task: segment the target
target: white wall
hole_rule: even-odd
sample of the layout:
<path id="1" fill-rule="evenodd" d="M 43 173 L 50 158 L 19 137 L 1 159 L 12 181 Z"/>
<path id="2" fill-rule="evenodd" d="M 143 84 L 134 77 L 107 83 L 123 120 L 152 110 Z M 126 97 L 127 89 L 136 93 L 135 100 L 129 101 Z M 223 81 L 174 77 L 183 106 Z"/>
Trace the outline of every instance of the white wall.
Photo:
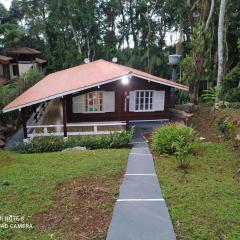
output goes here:
<path id="1" fill-rule="evenodd" d="M 33 65 L 33 68 L 36 68 L 36 64 L 32 63 L 20 63 L 18 64 L 19 70 L 19 74 L 21 77 L 21 74 L 29 70 Z"/>

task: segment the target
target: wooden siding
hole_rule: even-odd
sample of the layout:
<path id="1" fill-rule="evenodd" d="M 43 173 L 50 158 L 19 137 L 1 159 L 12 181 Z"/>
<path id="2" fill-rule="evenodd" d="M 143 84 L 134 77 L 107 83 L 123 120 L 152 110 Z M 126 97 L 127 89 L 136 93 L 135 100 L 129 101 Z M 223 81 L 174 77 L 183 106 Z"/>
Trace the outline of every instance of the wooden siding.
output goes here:
<path id="1" fill-rule="evenodd" d="M 117 121 L 140 120 L 167 119 L 169 118 L 169 107 L 170 91 L 170 87 L 157 83 L 148 81 L 143 79 L 136 78 L 132 78 L 128 85 L 123 85 L 120 80 L 97 87 L 81 92 L 81 94 L 93 91 L 115 91 L 115 112 L 101 113 L 72 113 L 72 95 L 68 95 L 66 99 L 67 99 L 67 122 L 81 122 L 104 121 Z M 129 112 L 128 109 L 126 113 L 124 110 L 125 92 L 133 91 L 135 90 L 150 90 L 165 91 L 165 104 L 164 111 L 148 112 Z M 127 106 L 129 102 L 128 100 Z"/>

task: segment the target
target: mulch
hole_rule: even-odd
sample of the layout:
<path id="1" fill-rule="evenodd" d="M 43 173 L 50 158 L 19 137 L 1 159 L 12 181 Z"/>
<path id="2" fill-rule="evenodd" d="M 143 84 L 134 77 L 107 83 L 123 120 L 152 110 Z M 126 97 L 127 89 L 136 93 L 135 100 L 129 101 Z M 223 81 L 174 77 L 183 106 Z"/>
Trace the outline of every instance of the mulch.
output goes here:
<path id="1" fill-rule="evenodd" d="M 68 240 L 85 240 L 106 239 L 107 232 L 111 219 L 112 211 L 116 198 L 115 199 L 119 187 L 121 176 L 111 176 L 107 178 L 98 176 L 96 177 L 75 179 L 70 182 L 58 185 L 56 195 L 54 199 L 53 206 L 48 212 L 40 213 L 35 214 L 34 219 L 35 225 L 39 231 L 50 229 L 58 231 L 60 234 L 60 239 Z"/>

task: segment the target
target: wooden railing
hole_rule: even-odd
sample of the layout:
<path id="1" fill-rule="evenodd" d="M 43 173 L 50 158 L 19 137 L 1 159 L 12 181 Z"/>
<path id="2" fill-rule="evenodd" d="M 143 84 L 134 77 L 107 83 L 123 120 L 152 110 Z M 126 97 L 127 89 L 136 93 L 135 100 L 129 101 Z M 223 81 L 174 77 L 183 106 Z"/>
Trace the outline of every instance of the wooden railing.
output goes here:
<path id="1" fill-rule="evenodd" d="M 67 134 L 68 136 L 81 135 L 98 135 L 111 134 L 111 133 L 125 129 L 126 123 L 126 122 L 89 122 L 85 123 L 68 123 L 67 126 Z M 60 125 L 35 125 L 27 126 L 28 133 L 28 137 L 31 138 L 38 136 L 62 136 L 64 135 L 63 130 L 63 124 L 58 124 Z"/>

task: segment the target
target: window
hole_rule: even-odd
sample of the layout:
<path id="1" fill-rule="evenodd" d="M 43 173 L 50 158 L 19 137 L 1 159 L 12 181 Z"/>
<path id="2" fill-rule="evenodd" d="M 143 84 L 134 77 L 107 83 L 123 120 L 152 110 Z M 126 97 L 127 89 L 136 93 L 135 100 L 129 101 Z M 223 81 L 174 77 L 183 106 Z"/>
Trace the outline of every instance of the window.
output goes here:
<path id="1" fill-rule="evenodd" d="M 136 91 L 135 100 L 135 111 L 152 111 L 153 109 L 153 91 L 148 91 L 142 90 L 144 91 Z"/>
<path id="2" fill-rule="evenodd" d="M 91 92 L 84 95 L 85 99 L 85 112 L 102 112 L 103 110 L 103 92 L 99 91 L 94 91 L 96 92 Z"/>

